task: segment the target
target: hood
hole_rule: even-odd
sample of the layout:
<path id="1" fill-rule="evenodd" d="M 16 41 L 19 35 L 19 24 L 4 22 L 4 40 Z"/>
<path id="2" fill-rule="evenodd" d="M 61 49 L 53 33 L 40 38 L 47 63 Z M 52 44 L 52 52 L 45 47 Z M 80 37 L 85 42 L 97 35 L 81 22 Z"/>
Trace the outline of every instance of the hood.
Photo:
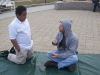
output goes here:
<path id="1" fill-rule="evenodd" d="M 67 36 L 71 34 L 72 32 L 71 28 L 72 22 L 72 20 L 68 19 L 64 19 L 60 21 L 62 24 L 64 28 L 65 32 Z"/>

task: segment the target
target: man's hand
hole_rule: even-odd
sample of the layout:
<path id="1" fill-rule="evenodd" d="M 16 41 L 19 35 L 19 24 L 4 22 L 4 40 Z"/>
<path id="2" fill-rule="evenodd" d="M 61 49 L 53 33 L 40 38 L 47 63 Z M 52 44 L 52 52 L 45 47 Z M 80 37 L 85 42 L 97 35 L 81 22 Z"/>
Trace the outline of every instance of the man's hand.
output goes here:
<path id="1" fill-rule="evenodd" d="M 58 41 L 55 39 L 51 42 L 54 44 L 57 44 Z"/>
<path id="2" fill-rule="evenodd" d="M 52 54 L 51 57 L 53 58 L 57 58 L 58 56 L 58 54 Z"/>

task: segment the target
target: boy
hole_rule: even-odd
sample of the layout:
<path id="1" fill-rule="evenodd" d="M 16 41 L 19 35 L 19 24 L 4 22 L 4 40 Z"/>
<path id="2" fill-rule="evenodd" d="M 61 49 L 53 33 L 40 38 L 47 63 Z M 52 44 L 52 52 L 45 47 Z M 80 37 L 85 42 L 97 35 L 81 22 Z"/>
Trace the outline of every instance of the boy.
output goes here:
<path id="1" fill-rule="evenodd" d="M 7 55 L 8 60 L 9 60 L 17 64 L 24 64 L 26 62 L 26 58 L 32 58 L 33 54 L 33 47 L 32 49 L 33 45 L 33 40 L 31 38 L 30 26 L 28 20 L 26 19 L 27 13 L 26 9 L 27 10 L 24 6 L 19 6 L 16 8 L 16 12 L 14 13 L 16 13 L 16 17 L 15 18 L 8 27 L 9 31 L 9 37 L 15 49 L 16 53 L 17 54 L 12 54 L 11 52 L 7 51 L 3 52 Z"/>

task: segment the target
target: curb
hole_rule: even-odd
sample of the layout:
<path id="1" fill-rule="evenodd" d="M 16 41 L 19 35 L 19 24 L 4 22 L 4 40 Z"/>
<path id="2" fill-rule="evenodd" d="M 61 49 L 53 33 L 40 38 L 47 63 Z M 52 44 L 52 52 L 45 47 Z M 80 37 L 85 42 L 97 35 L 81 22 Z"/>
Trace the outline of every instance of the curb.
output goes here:
<path id="1" fill-rule="evenodd" d="M 50 5 L 54 4 L 56 2 L 53 2 L 49 3 L 42 3 L 38 4 L 26 5 L 22 5 L 25 6 L 26 8 L 38 6 Z"/>

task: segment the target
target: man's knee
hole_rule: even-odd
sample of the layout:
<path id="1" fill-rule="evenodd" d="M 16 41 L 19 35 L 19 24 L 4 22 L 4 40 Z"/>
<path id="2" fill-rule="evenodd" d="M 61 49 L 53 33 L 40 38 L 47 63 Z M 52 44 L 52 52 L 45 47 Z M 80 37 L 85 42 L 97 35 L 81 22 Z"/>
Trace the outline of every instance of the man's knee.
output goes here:
<path id="1" fill-rule="evenodd" d="M 78 61 L 78 57 L 76 56 L 77 55 L 73 56 L 73 62 L 77 62 Z"/>
<path id="2" fill-rule="evenodd" d="M 47 53 L 47 57 L 50 58 L 51 54 L 49 53 Z"/>
<path id="3" fill-rule="evenodd" d="M 55 51 L 50 51 L 47 53 L 47 57 L 50 58 L 53 53 L 55 53 L 56 49 Z"/>
<path id="4" fill-rule="evenodd" d="M 47 57 L 50 59 L 52 59 L 51 55 L 52 57 L 52 51 L 51 53 L 47 53 Z"/>

